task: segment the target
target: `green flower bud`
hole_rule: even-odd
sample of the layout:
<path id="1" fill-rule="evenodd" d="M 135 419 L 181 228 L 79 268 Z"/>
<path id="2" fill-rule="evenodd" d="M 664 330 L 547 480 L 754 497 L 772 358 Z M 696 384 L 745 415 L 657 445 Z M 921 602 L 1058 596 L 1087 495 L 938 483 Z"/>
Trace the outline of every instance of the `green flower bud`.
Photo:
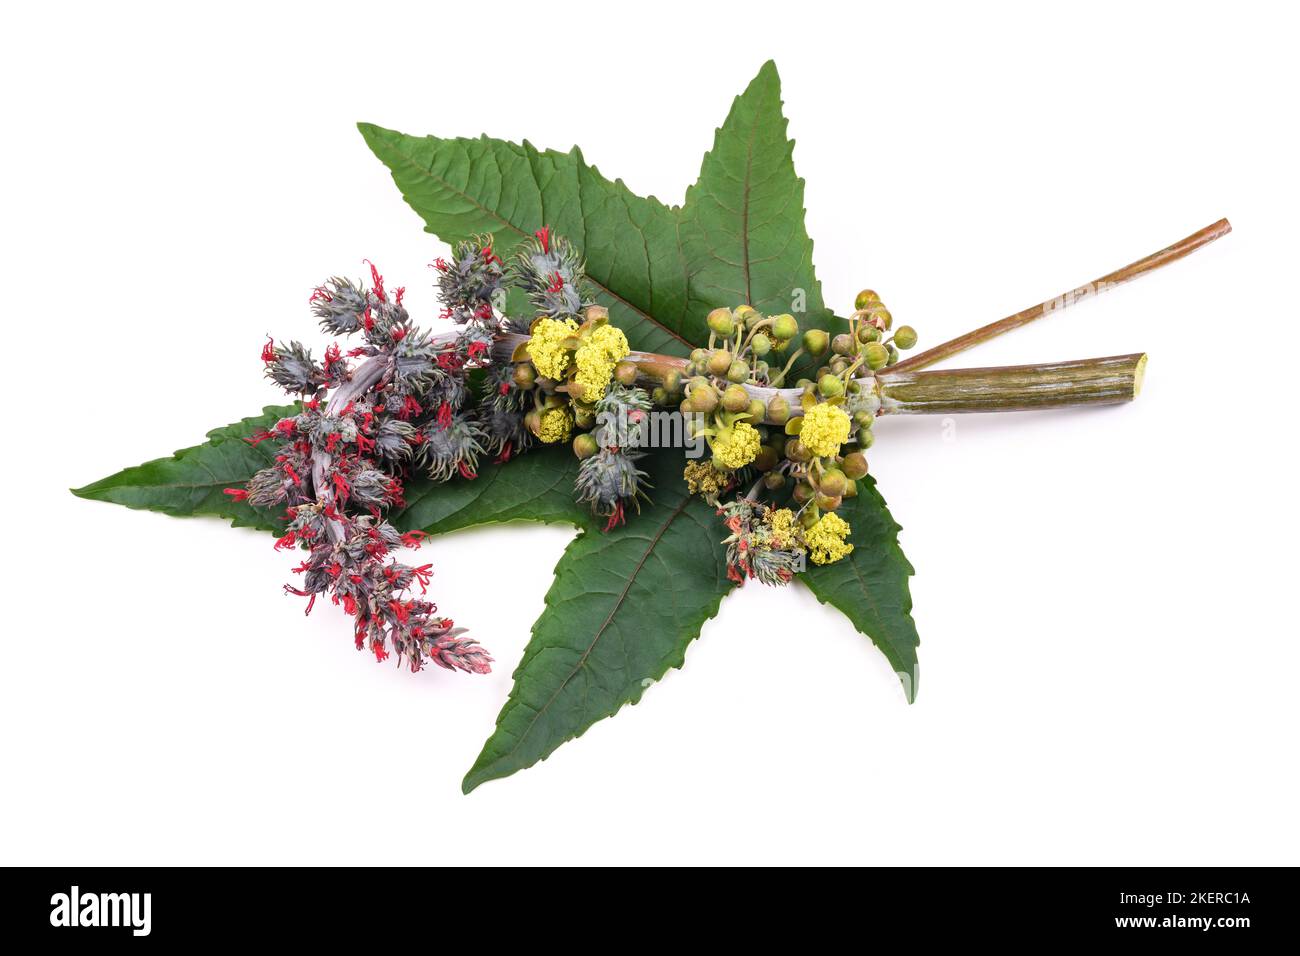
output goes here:
<path id="1" fill-rule="evenodd" d="M 702 348 L 697 348 L 692 350 L 689 356 L 691 363 L 698 365 L 704 365 L 707 361 L 709 354 L 707 350 Z"/>
<path id="2" fill-rule="evenodd" d="M 670 369 L 664 376 L 662 386 L 667 393 L 674 393 L 680 391 L 682 383 L 682 373 L 675 369 Z"/>
<path id="3" fill-rule="evenodd" d="M 575 454 L 579 459 L 585 459 L 597 454 L 600 449 L 597 440 L 588 432 L 582 432 L 574 438 L 572 447 Z"/>
<path id="4" fill-rule="evenodd" d="M 914 328 L 909 325 L 904 325 L 894 332 L 893 341 L 899 349 L 907 350 L 915 346 L 917 342 L 917 334 Z"/>
<path id="5" fill-rule="evenodd" d="M 748 304 L 741 304 L 732 311 L 736 322 L 744 324 L 747 327 L 751 327 L 763 318 L 760 314 Z"/>
<path id="6" fill-rule="evenodd" d="M 834 336 L 831 343 L 832 350 L 836 355 L 846 356 L 854 353 L 854 340 L 853 336 L 847 333 L 841 333 Z"/>
<path id="7" fill-rule="evenodd" d="M 892 325 L 892 316 L 888 309 L 882 309 L 875 311 L 874 315 L 883 325 L 886 330 L 890 329 Z"/>
<path id="8" fill-rule="evenodd" d="M 869 449 L 874 442 L 874 432 L 869 428 L 862 428 L 856 434 L 856 439 L 859 446 L 862 450 Z"/>
<path id="9" fill-rule="evenodd" d="M 726 378 L 730 381 L 737 384 L 746 382 L 750 375 L 750 369 L 748 364 L 742 360 L 736 360 L 731 363 L 726 373 Z"/>
<path id="10" fill-rule="evenodd" d="M 748 406 L 748 413 L 751 424 L 762 422 L 766 415 L 766 405 L 759 399 L 751 399 Z"/>
<path id="11" fill-rule="evenodd" d="M 838 376 L 831 374 L 827 374 L 820 378 L 818 384 L 818 390 L 823 396 L 828 398 L 835 397 L 842 395 L 844 391 L 844 383 Z"/>
<path id="12" fill-rule="evenodd" d="M 670 400 L 668 392 L 661 386 L 656 386 L 651 393 L 651 399 L 654 404 L 659 405 L 665 405 L 669 404 Z"/>
<path id="13" fill-rule="evenodd" d="M 772 398 L 768 403 L 766 407 L 766 419 L 777 425 L 784 425 L 789 418 L 790 412 L 790 407 L 788 401 L 779 395 Z"/>
<path id="14" fill-rule="evenodd" d="M 761 446 L 752 464 L 760 472 L 766 472 L 777 466 L 779 460 L 777 453 L 771 448 L 767 446 Z"/>
<path id="15" fill-rule="evenodd" d="M 535 386 L 536 378 L 536 372 L 534 367 L 529 362 L 523 362 L 515 365 L 513 372 L 513 381 L 516 387 L 525 390 L 530 389 Z"/>
<path id="16" fill-rule="evenodd" d="M 853 423 L 856 428 L 871 428 L 874 421 L 874 416 L 871 412 L 864 410 L 860 410 L 853 415 Z"/>
<path id="17" fill-rule="evenodd" d="M 812 499 L 815 493 L 812 487 L 805 482 L 801 481 L 793 487 L 792 494 L 794 501 L 801 505 Z"/>
<path id="18" fill-rule="evenodd" d="M 725 338 L 734 334 L 735 324 L 731 310 L 725 307 L 713 309 L 707 316 L 707 323 L 710 330 L 714 333 Z"/>
<path id="19" fill-rule="evenodd" d="M 714 352 L 709 358 L 707 362 L 708 371 L 712 374 L 718 376 L 722 376 L 726 375 L 731 366 L 733 360 L 730 352 L 723 349 Z"/>
<path id="20" fill-rule="evenodd" d="M 842 495 L 845 488 L 847 479 L 845 473 L 837 468 L 830 468 L 823 473 L 818 483 L 818 489 L 821 494 L 832 497 L 837 497 Z"/>
<path id="21" fill-rule="evenodd" d="M 766 377 L 769 371 L 769 366 L 767 362 L 760 360 L 753 363 L 753 372 L 755 376 Z"/>
<path id="22" fill-rule="evenodd" d="M 593 408 L 574 405 L 574 422 L 577 427 L 589 429 L 595 425 L 595 412 Z"/>
<path id="23" fill-rule="evenodd" d="M 765 333 L 756 333 L 751 340 L 750 346 L 754 354 L 759 357 L 767 355 L 771 351 L 772 345 L 771 339 Z"/>
<path id="24" fill-rule="evenodd" d="M 841 375 L 846 371 L 849 365 L 848 359 L 842 356 L 836 356 L 829 365 L 829 371 L 836 375 Z"/>
<path id="25" fill-rule="evenodd" d="M 618 383 L 624 386 L 629 387 L 633 386 L 637 379 L 639 372 L 637 365 L 631 362 L 620 362 L 615 366 L 614 373 L 614 377 Z"/>
<path id="26" fill-rule="evenodd" d="M 749 405 L 749 397 L 747 392 L 740 384 L 734 384 L 727 387 L 722 396 L 722 405 L 727 411 L 735 413 L 747 410 Z"/>
<path id="27" fill-rule="evenodd" d="M 856 480 L 846 479 L 846 486 L 844 491 L 842 497 L 846 499 L 856 498 L 858 493 Z"/>
<path id="28" fill-rule="evenodd" d="M 803 334 L 803 346 L 812 356 L 820 356 L 826 352 L 829 346 L 830 339 L 828 333 L 819 329 L 810 329 Z"/>
<path id="29" fill-rule="evenodd" d="M 891 342 L 887 346 L 888 356 L 887 365 L 893 365 L 899 360 L 900 356 L 898 348 Z"/>
<path id="30" fill-rule="evenodd" d="M 689 401 L 692 411 L 704 414 L 708 414 L 714 411 L 718 403 L 718 397 L 715 389 L 711 386 L 695 386 L 691 391 Z"/>
<path id="31" fill-rule="evenodd" d="M 864 354 L 869 368 L 874 371 L 882 368 L 888 363 L 889 355 L 888 349 L 883 345 L 874 341 L 866 347 Z"/>
<path id="32" fill-rule="evenodd" d="M 856 310 L 862 310 L 867 308 L 871 305 L 880 301 L 878 294 L 874 291 L 870 289 L 864 289 L 857 294 L 854 304 Z"/>
<path id="33" fill-rule="evenodd" d="M 810 458 L 810 454 L 805 446 L 796 437 L 792 437 L 787 440 L 784 449 L 784 456 L 794 462 L 802 462 L 806 461 Z"/>
<path id="34" fill-rule="evenodd" d="M 862 344 L 869 343 L 872 339 L 872 333 L 875 332 L 878 338 L 879 333 L 873 327 L 867 324 L 861 324 L 857 330 L 856 337 L 858 342 Z"/>
<path id="35" fill-rule="evenodd" d="M 769 471 L 762 477 L 763 485 L 769 490 L 777 490 L 783 487 L 786 482 L 785 476 L 781 473 L 777 471 Z"/>
<path id="36" fill-rule="evenodd" d="M 799 330 L 798 323 L 791 314 L 782 314 L 774 317 L 772 332 L 776 339 L 783 341 L 789 341 L 798 335 Z"/>
<path id="37" fill-rule="evenodd" d="M 868 472 L 868 463 L 865 455 L 859 450 L 845 455 L 840 466 L 844 475 L 849 479 L 854 480 L 864 477 Z"/>
<path id="38" fill-rule="evenodd" d="M 815 502 L 819 510 L 826 512 L 831 512 L 839 508 L 843 499 L 838 495 L 833 496 L 818 493 L 815 498 Z"/>
<path id="39" fill-rule="evenodd" d="M 812 528 L 820 519 L 820 514 L 816 508 L 810 508 L 804 511 L 800 519 L 800 523 L 805 530 Z"/>

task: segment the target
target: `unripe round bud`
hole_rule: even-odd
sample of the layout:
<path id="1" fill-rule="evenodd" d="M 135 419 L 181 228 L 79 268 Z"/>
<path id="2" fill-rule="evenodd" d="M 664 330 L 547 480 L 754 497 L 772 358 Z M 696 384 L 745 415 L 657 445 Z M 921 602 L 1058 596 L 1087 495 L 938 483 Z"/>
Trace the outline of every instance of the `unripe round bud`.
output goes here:
<path id="1" fill-rule="evenodd" d="M 899 349 L 906 350 L 915 346 L 917 342 L 917 334 L 914 328 L 908 325 L 898 327 L 900 328 L 894 332 L 893 341 Z"/>
<path id="2" fill-rule="evenodd" d="M 657 405 L 666 405 L 670 402 L 668 391 L 661 386 L 656 386 L 651 393 L 651 401 Z"/>
<path id="3" fill-rule="evenodd" d="M 823 473 L 818 483 L 818 489 L 821 494 L 832 497 L 842 496 L 847 479 L 845 473 L 837 468 L 830 468 Z"/>
<path id="4" fill-rule="evenodd" d="M 741 304 L 732 310 L 735 321 L 751 328 L 755 323 L 761 320 L 762 316 L 748 304 Z"/>
<path id="5" fill-rule="evenodd" d="M 892 325 L 892 316 L 888 309 L 880 309 L 875 312 L 875 318 L 882 324 L 884 329 L 889 330 Z"/>
<path id="6" fill-rule="evenodd" d="M 537 409 L 533 409 L 526 414 L 524 418 L 525 427 L 531 432 L 536 435 L 540 429 L 540 413 Z"/>
<path id="7" fill-rule="evenodd" d="M 708 360 L 709 352 L 703 348 L 697 348 L 692 350 L 689 357 L 692 364 L 702 365 Z"/>
<path id="8" fill-rule="evenodd" d="M 607 321 L 609 316 L 608 308 L 598 305 L 589 305 L 584 311 L 584 318 L 588 321 Z"/>
<path id="9" fill-rule="evenodd" d="M 591 408 L 580 406 L 575 406 L 573 412 L 575 425 L 580 428 L 592 428 L 595 424 L 595 411 Z"/>
<path id="10" fill-rule="evenodd" d="M 670 369 L 664 376 L 662 385 L 665 390 L 670 393 L 675 393 L 680 390 L 682 382 L 682 373 L 675 369 Z"/>
<path id="11" fill-rule="evenodd" d="M 767 404 L 766 409 L 766 419 L 779 426 L 784 425 L 789 418 L 790 410 L 789 404 L 787 400 L 779 395 L 772 398 Z"/>
<path id="12" fill-rule="evenodd" d="M 778 340 L 785 341 L 793 339 L 799 332 L 798 323 L 791 314 L 782 314 L 774 317 L 772 333 Z"/>
<path id="13" fill-rule="evenodd" d="M 767 362 L 760 360 L 754 363 L 752 368 L 755 376 L 766 377 L 769 371 L 769 366 Z"/>
<path id="14" fill-rule="evenodd" d="M 578 459 L 584 459 L 588 458 L 596 454 L 599 450 L 599 445 L 595 438 L 588 432 L 583 432 L 576 436 L 573 441 L 573 450 Z"/>
<path id="15" fill-rule="evenodd" d="M 708 371 L 712 374 L 718 376 L 722 376 L 726 375 L 732 363 L 732 357 L 729 351 L 724 349 L 715 351 L 709 358 L 707 364 Z"/>
<path id="16" fill-rule="evenodd" d="M 848 478 L 854 480 L 861 478 L 868 473 L 868 463 L 865 455 L 860 450 L 845 455 L 841 463 L 842 472 Z"/>
<path id="17" fill-rule="evenodd" d="M 898 348 L 891 342 L 887 345 L 888 355 L 887 365 L 893 365 L 899 360 L 900 356 Z"/>
<path id="18" fill-rule="evenodd" d="M 835 397 L 842 395 L 844 391 L 844 382 L 837 376 L 832 374 L 828 374 L 821 377 L 818 383 L 818 390 L 823 396 L 828 398 Z"/>
<path id="19" fill-rule="evenodd" d="M 830 341 L 828 333 L 819 329 L 810 329 L 804 333 L 803 342 L 804 347 L 812 356 L 820 356 L 826 352 Z"/>
<path id="20" fill-rule="evenodd" d="M 874 329 L 871 325 L 863 324 L 858 327 L 856 335 L 857 341 L 862 344 L 866 344 L 872 340 L 871 335 Z"/>
<path id="21" fill-rule="evenodd" d="M 765 333 L 756 333 L 751 340 L 750 345 L 752 350 L 755 355 L 761 357 L 766 355 L 771 351 L 772 345 L 771 339 Z"/>
<path id="22" fill-rule="evenodd" d="M 513 381 L 516 387 L 526 390 L 534 387 L 536 380 L 536 374 L 535 369 L 529 362 L 523 362 L 515 365 L 513 372 Z"/>
<path id="23" fill-rule="evenodd" d="M 636 382 L 639 371 L 637 365 L 631 362 L 619 362 L 615 367 L 614 372 L 614 376 L 618 383 L 624 386 L 629 387 L 633 386 Z"/>
<path id="24" fill-rule="evenodd" d="M 834 496 L 817 493 L 815 500 L 818 509 L 825 512 L 832 512 L 839 508 L 842 502 L 841 496 L 837 495 Z"/>
<path id="25" fill-rule="evenodd" d="M 747 392 L 740 384 L 734 384 L 727 387 L 722 396 L 722 405 L 728 411 L 734 413 L 749 409 L 749 397 Z"/>
<path id="26" fill-rule="evenodd" d="M 854 378 L 848 382 L 846 389 L 849 395 L 853 395 L 858 394 L 861 390 L 861 384 L 858 379 Z"/>
<path id="27" fill-rule="evenodd" d="M 735 324 L 731 310 L 725 307 L 713 309 L 707 316 L 707 323 L 710 330 L 719 336 L 728 337 L 735 333 Z"/>
<path id="28" fill-rule="evenodd" d="M 793 498 L 797 503 L 802 505 L 812 499 L 815 493 L 812 486 L 800 480 L 794 487 L 792 491 Z"/>
<path id="29" fill-rule="evenodd" d="M 704 414 L 708 414 L 714 411 L 718 403 L 716 391 L 712 386 L 696 386 L 691 390 L 689 400 L 692 411 Z"/>
<path id="30" fill-rule="evenodd" d="M 874 434 L 870 428 L 862 428 L 856 434 L 856 439 L 860 449 L 865 450 L 870 448 L 874 442 Z"/>
<path id="31" fill-rule="evenodd" d="M 820 518 L 820 514 L 816 508 L 809 508 L 803 512 L 800 518 L 800 524 L 806 530 L 811 529 L 817 523 Z"/>
<path id="32" fill-rule="evenodd" d="M 855 428 L 870 428 L 874 421 L 874 416 L 871 412 L 864 410 L 860 410 L 854 414 L 852 420 Z"/>
<path id="33" fill-rule="evenodd" d="M 864 353 L 868 367 L 874 371 L 882 368 L 888 363 L 889 357 L 888 349 L 880 343 L 874 342 L 865 347 Z"/>
<path id="34" fill-rule="evenodd" d="M 726 374 L 727 379 L 732 382 L 737 384 L 746 382 L 750 374 L 750 369 L 748 364 L 742 360 L 735 360 L 729 367 Z"/>
<path id="35" fill-rule="evenodd" d="M 852 479 L 847 479 L 845 490 L 843 493 L 842 497 L 846 499 L 856 498 L 858 493 L 857 488 L 857 482 Z"/>
<path id="36" fill-rule="evenodd" d="M 852 354 L 854 350 L 854 341 L 853 336 L 847 333 L 841 333 L 834 336 L 831 343 L 831 347 L 833 352 L 838 355 L 845 356 Z"/>
<path id="37" fill-rule="evenodd" d="M 856 310 L 860 310 L 865 309 L 872 304 L 881 301 L 878 295 L 874 290 L 868 289 L 864 289 L 857 294 L 854 304 Z"/>
<path id="38" fill-rule="evenodd" d="M 786 482 L 785 476 L 781 473 L 777 471 L 769 471 L 764 476 L 762 480 L 765 487 L 769 490 L 777 490 L 783 487 Z"/>
<path id="39" fill-rule="evenodd" d="M 793 461 L 802 462 L 809 460 L 810 454 L 805 446 L 799 441 L 797 437 L 790 437 L 786 442 L 784 449 L 784 453 L 785 457 Z"/>
<path id="40" fill-rule="evenodd" d="M 767 446 L 761 446 L 753 462 L 753 466 L 760 472 L 768 472 L 778 464 L 779 459 L 775 451 Z"/>
<path id="41" fill-rule="evenodd" d="M 848 368 L 849 364 L 848 359 L 842 356 L 836 356 L 829 364 L 829 371 L 836 375 L 840 375 Z"/>
<path id="42" fill-rule="evenodd" d="M 756 424 L 762 422 L 766 414 L 766 405 L 759 399 L 751 399 L 749 403 L 747 411 L 750 418 L 750 424 Z"/>

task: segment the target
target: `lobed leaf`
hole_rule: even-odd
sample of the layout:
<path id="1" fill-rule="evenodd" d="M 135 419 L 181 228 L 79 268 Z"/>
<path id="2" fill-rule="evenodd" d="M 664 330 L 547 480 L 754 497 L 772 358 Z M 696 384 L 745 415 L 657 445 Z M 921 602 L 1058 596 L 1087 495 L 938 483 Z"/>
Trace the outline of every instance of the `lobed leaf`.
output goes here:
<path id="1" fill-rule="evenodd" d="M 497 727 L 462 783 L 466 793 L 488 780 L 503 777 L 541 761 L 566 741 L 581 735 L 595 722 L 639 701 L 646 688 L 673 667 L 682 667 L 686 649 L 734 585 L 725 576 L 723 534 L 713 508 L 689 494 L 680 476 L 681 462 L 673 455 L 658 455 L 649 466 L 656 500 L 622 527 L 607 533 L 588 527 L 569 545 L 557 566 L 554 581 L 514 679 L 515 685 L 497 720 Z"/>
<path id="2" fill-rule="evenodd" d="M 919 678 L 917 650 L 919 638 L 911 613 L 912 604 L 908 581 L 914 570 L 898 543 L 899 526 L 892 517 L 872 478 L 867 476 L 857 482 L 858 493 L 855 498 L 846 499 L 838 512 L 853 527 L 850 539 L 855 548 L 848 557 L 829 565 L 811 565 L 799 577 L 822 603 L 829 603 L 849 617 L 858 631 L 868 636 L 885 655 L 899 677 L 909 702 L 914 702 Z"/>
<path id="3" fill-rule="evenodd" d="M 280 534 L 283 524 L 282 516 L 274 510 L 255 508 L 224 494 L 224 489 L 241 486 L 257 471 L 274 463 L 274 441 L 255 445 L 245 440 L 274 426 L 281 419 L 298 413 L 298 405 L 267 406 L 261 414 L 208 432 L 206 443 L 175 452 L 171 457 L 158 459 L 127 469 L 72 491 L 78 497 L 116 503 L 130 508 L 156 511 L 175 516 L 209 515 L 229 519 L 234 527 L 249 527 Z"/>

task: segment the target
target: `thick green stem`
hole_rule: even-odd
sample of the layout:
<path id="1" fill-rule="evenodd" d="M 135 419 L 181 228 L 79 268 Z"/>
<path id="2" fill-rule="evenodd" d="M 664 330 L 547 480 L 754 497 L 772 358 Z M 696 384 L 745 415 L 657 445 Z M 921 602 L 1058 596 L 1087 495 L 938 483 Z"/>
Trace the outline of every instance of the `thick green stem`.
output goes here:
<path id="1" fill-rule="evenodd" d="M 887 369 L 876 373 L 881 399 L 880 414 L 948 414 L 1034 410 L 1078 406 L 1116 404 L 1131 401 L 1139 393 L 1147 358 L 1143 352 L 1129 355 L 1045 364 L 987 368 L 923 371 Z"/>

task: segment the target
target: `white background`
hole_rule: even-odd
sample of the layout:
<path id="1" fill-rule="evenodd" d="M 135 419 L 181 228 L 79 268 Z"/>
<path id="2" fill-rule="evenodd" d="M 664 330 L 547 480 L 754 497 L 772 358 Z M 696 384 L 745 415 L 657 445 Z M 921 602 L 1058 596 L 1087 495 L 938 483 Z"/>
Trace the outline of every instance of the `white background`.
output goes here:
<path id="1" fill-rule="evenodd" d="M 10 11 L 2 73 L 6 390 L 4 632 L 0 684 L 0 861 L 7 863 L 1297 863 L 1295 415 L 1297 218 L 1294 17 L 1285 7 L 1088 4 L 1073 12 L 975 5 L 864 12 L 847 4 L 658 4 L 252 5 L 27 5 Z M 447 136 L 486 133 L 584 153 L 635 191 L 679 203 L 732 100 L 769 56 L 777 59 L 826 301 L 842 312 L 867 284 L 930 345 L 1105 273 L 1227 215 L 1236 231 L 1188 260 L 956 360 L 983 365 L 1150 351 L 1146 389 L 1134 405 L 1100 410 L 960 418 L 951 442 L 938 419 L 882 421 L 871 463 L 918 571 L 913 586 L 923 668 L 918 702 L 909 708 L 883 656 L 800 586 L 734 594 L 688 653 L 688 666 L 536 767 L 462 797 L 458 782 L 490 732 L 569 531 L 528 525 L 464 532 L 432 542 L 437 600 L 501 662 L 489 678 L 434 671 L 415 677 L 354 652 L 346 619 L 328 606 L 309 617 L 279 590 L 293 562 L 261 534 L 74 499 L 66 489 L 201 440 L 203 433 L 278 400 L 256 361 L 264 336 L 315 338 L 305 296 L 319 279 L 375 260 L 420 316 L 435 310 L 427 263 L 441 252 L 356 133 L 355 120 Z"/>

